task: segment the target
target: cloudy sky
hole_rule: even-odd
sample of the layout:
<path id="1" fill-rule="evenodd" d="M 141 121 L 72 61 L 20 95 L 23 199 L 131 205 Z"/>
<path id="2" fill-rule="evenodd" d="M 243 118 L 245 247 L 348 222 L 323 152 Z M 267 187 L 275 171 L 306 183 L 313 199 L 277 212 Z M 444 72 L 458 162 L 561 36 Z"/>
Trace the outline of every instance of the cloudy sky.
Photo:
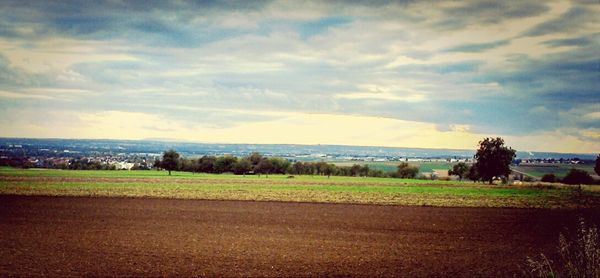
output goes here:
<path id="1" fill-rule="evenodd" d="M 156 138 L 203 142 L 329 144 L 473 149 L 484 136 L 501 136 L 514 148 L 519 150 L 600 153 L 600 5 L 598 0 L 575 2 L 547 1 L 397 1 L 154 1 L 0 1 L 0 137 L 96 138 L 135 139 Z"/>

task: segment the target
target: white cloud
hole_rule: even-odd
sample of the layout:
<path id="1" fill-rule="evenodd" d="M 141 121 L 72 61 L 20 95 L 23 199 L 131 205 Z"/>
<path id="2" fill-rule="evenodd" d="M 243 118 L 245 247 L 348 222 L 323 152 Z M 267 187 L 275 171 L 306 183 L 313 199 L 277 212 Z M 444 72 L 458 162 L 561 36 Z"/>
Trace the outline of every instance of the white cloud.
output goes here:
<path id="1" fill-rule="evenodd" d="M 42 99 L 47 100 L 54 99 L 53 97 L 45 95 L 31 94 L 20 93 L 9 91 L 0 90 L 0 98 L 19 99 Z"/>

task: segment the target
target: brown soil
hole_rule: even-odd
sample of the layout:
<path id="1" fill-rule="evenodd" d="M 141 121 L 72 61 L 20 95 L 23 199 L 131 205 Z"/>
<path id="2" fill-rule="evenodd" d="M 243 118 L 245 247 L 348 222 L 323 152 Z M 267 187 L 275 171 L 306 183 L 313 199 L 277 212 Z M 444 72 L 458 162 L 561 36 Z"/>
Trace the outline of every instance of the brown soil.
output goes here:
<path id="1" fill-rule="evenodd" d="M 467 208 L 448 208 L 261 202 L 151 199 L 47 197 L 0 196 L 0 276 L 206 276 L 457 276 L 512 277 L 527 255 L 555 252 L 559 234 L 567 227 L 573 231 L 578 217 L 583 216 L 593 223 L 600 224 L 600 211 Z"/>

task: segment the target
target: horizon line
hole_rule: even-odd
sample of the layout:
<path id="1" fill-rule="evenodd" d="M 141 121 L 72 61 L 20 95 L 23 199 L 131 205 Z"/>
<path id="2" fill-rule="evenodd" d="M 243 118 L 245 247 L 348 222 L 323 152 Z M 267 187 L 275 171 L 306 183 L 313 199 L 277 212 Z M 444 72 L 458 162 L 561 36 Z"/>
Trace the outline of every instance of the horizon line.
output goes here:
<path id="1" fill-rule="evenodd" d="M 279 145 L 285 146 L 289 145 L 308 146 L 328 146 L 351 147 L 387 148 L 396 149 L 410 149 L 433 150 L 465 151 L 471 151 L 475 152 L 477 148 L 471 149 L 439 148 L 415 147 L 398 147 L 374 145 L 358 145 L 336 144 L 308 144 L 286 143 L 246 143 L 216 142 L 194 141 L 180 139 L 156 138 L 132 139 L 97 138 L 71 138 L 49 137 L 8 137 L 0 136 L 0 139 L 23 139 L 46 140 L 74 140 L 89 141 L 93 140 L 102 141 L 144 141 L 168 143 L 206 144 L 238 145 Z M 597 154 L 594 152 L 587 153 L 571 152 L 563 152 L 541 151 L 519 150 L 514 149 L 518 152 L 542 153 L 561 154 L 570 154 L 593 155 Z"/>

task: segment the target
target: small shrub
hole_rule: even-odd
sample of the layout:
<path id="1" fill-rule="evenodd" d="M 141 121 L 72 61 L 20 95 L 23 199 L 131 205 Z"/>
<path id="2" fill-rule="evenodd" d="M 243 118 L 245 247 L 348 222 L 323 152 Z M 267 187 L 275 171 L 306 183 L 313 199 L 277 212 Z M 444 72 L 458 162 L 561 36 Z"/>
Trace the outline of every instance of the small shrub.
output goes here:
<path id="1" fill-rule="evenodd" d="M 404 163 L 400 163 L 397 167 L 397 176 L 400 178 L 405 178 L 414 179 L 417 175 L 419 172 L 419 168 L 414 166 L 410 166 L 408 163 L 402 162 Z"/>
<path id="2" fill-rule="evenodd" d="M 587 277 L 600 278 L 600 241 L 597 227 L 593 226 L 589 227 L 585 224 L 584 220 L 580 219 L 579 225 L 575 237 L 569 241 L 562 233 L 559 236 L 559 245 L 558 249 L 559 259 L 557 263 L 552 262 L 544 254 L 540 254 L 537 259 L 528 257 L 523 272 L 523 276 L 528 277 Z"/>
<path id="3" fill-rule="evenodd" d="M 529 176 L 524 176 L 523 181 L 526 182 L 532 182 L 533 180 L 533 178 Z"/>
<path id="4" fill-rule="evenodd" d="M 545 174 L 541 179 L 542 182 L 546 182 L 553 183 L 557 182 L 558 178 L 557 180 L 557 176 L 552 173 L 548 174 Z"/>

